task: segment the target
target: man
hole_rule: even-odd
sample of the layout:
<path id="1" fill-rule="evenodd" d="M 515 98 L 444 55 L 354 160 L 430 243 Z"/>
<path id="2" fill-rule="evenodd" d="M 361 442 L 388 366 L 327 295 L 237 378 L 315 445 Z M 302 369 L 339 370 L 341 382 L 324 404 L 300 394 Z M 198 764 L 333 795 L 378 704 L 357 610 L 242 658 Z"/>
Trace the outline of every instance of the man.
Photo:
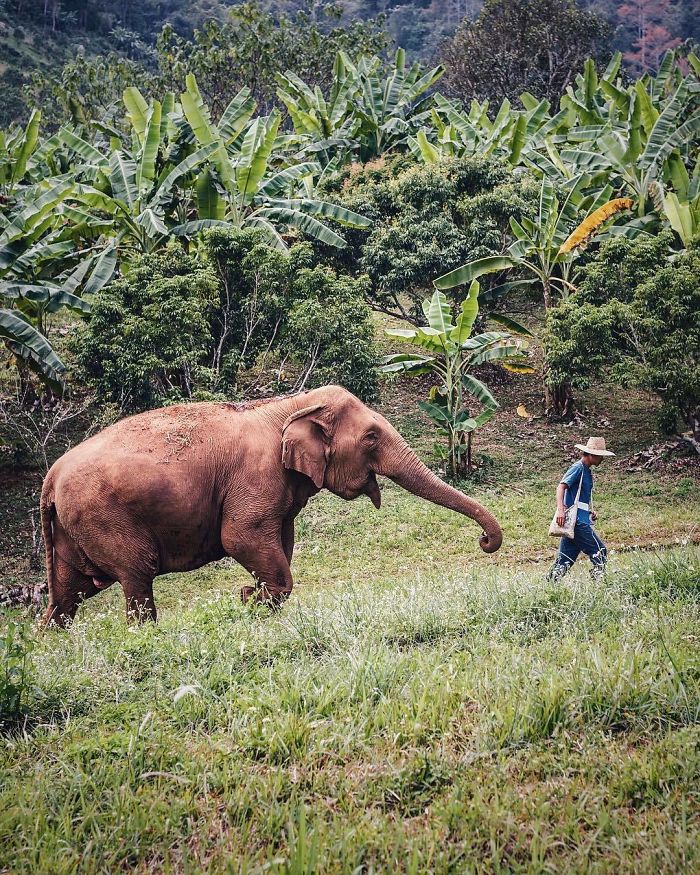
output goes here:
<path id="1" fill-rule="evenodd" d="M 560 482 L 557 489 L 557 524 L 561 526 L 565 521 L 566 510 L 574 504 L 580 487 L 576 524 L 573 539 L 562 537 L 555 562 L 549 574 L 550 580 L 558 580 L 567 573 L 581 552 L 585 553 L 592 561 L 591 577 L 599 577 L 604 573 L 607 556 L 607 548 L 591 525 L 598 518 L 592 506 L 593 475 L 591 469 L 602 462 L 605 457 L 615 456 L 614 453 L 606 449 L 604 437 L 589 437 L 587 445 L 577 444 L 576 448 L 582 451 L 582 458 L 570 467 Z"/>

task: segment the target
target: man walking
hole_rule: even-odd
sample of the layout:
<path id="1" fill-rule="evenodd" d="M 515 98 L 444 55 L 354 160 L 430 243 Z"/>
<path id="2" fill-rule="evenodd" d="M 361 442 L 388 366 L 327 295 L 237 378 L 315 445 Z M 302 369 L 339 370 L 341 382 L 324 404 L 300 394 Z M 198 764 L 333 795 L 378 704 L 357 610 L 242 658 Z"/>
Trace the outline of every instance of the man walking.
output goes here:
<path id="1" fill-rule="evenodd" d="M 555 562 L 549 573 L 549 580 L 558 580 L 567 573 L 581 552 L 585 553 L 592 561 L 591 577 L 603 576 L 607 559 L 607 548 L 593 528 L 592 523 L 598 518 L 592 506 L 593 475 L 591 469 L 602 462 L 604 457 L 614 456 L 614 453 L 606 449 L 604 437 L 590 437 L 586 445 L 576 444 L 576 448 L 582 451 L 582 458 L 570 467 L 558 485 L 556 497 L 557 501 L 557 525 L 564 526 L 566 510 L 574 504 L 578 494 L 578 508 L 573 539 L 562 537 Z"/>

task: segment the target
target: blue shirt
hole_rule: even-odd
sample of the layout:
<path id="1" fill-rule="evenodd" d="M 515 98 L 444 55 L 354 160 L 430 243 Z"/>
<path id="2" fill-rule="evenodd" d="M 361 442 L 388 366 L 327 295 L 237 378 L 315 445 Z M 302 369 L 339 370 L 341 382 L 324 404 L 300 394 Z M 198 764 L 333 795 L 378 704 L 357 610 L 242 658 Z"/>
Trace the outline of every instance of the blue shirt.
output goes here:
<path id="1" fill-rule="evenodd" d="M 583 476 L 579 498 L 579 502 L 584 502 L 590 506 L 593 484 L 593 477 L 590 468 L 579 460 L 570 467 L 562 478 L 560 482 L 566 484 L 567 488 L 564 495 L 564 503 L 567 508 L 574 504 L 580 481 Z M 590 524 L 590 512 L 579 507 L 577 514 L 577 523 Z"/>

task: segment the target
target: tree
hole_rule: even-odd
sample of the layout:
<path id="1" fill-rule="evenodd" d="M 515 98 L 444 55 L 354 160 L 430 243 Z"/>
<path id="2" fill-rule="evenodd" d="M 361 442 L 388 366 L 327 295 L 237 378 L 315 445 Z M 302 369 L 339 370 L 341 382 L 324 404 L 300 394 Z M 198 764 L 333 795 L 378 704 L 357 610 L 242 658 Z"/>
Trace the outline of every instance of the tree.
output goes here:
<path id="1" fill-rule="evenodd" d="M 256 2 L 245 2 L 229 8 L 227 21 L 210 20 L 190 38 L 181 37 L 170 25 L 164 28 L 157 41 L 158 66 L 161 77 L 160 87 L 177 92 L 182 88 L 187 74 L 194 74 L 199 82 L 204 98 L 217 116 L 222 112 L 232 93 L 245 86 L 265 112 L 269 112 L 275 104 L 276 73 L 288 70 L 299 76 L 312 87 L 328 85 L 336 52 L 344 49 L 354 57 L 383 51 L 389 40 L 383 29 L 383 19 L 364 21 L 360 19 L 348 24 L 341 23 L 342 9 L 336 5 L 311 4 L 292 15 L 283 14 L 276 16 Z"/>
<path id="2" fill-rule="evenodd" d="M 337 381 L 368 401 L 376 394 L 375 354 L 371 313 L 362 296 L 364 280 L 343 276 L 317 263 L 310 243 L 297 243 L 284 252 L 270 245 L 261 230 L 215 227 L 205 232 L 199 257 L 188 255 L 172 240 L 165 251 L 136 258 L 125 276 L 118 278 L 94 296 L 91 319 L 72 337 L 71 348 L 81 374 L 95 392 L 98 403 L 118 406 L 121 411 L 136 411 L 180 400 L 239 397 L 263 388 L 288 389 Z"/>
<path id="3" fill-rule="evenodd" d="M 71 347 L 80 375 L 94 391 L 99 405 L 113 404 L 121 412 L 132 412 L 197 397 L 197 391 L 210 388 L 209 373 L 206 369 L 211 365 L 213 341 L 211 322 L 217 302 L 217 283 L 212 271 L 174 247 L 166 253 L 137 259 L 128 275 L 111 283 L 95 296 L 89 321 L 72 336 Z"/>
<path id="4" fill-rule="evenodd" d="M 372 224 L 369 219 L 343 207 L 314 197 L 313 177 L 321 171 L 320 166 L 312 161 L 293 163 L 275 172 L 270 167 L 281 119 L 276 109 L 267 117 L 258 117 L 248 125 L 243 124 L 252 112 L 252 108 L 241 117 L 241 107 L 249 101 L 249 92 L 245 88 L 229 103 L 216 126 L 212 122 L 193 75 L 187 74 L 187 91 L 181 95 L 182 109 L 194 137 L 211 158 L 212 169 L 197 179 L 197 219 L 187 221 L 173 229 L 174 235 L 191 237 L 207 227 L 227 225 L 240 229 L 246 226 L 260 228 L 274 246 L 286 250 L 283 234 L 295 229 L 332 247 L 345 247 L 345 240 L 321 220 L 329 219 L 351 228 L 367 228 Z"/>
<path id="5" fill-rule="evenodd" d="M 41 108 L 51 130 L 63 123 L 71 122 L 91 131 L 103 121 L 112 119 L 126 87 L 137 86 L 145 90 L 153 86 L 153 74 L 141 63 L 112 52 L 106 55 L 88 57 L 80 55 L 66 63 L 59 73 L 39 71 L 33 73 L 30 82 L 25 89 L 25 94 L 30 105 Z"/>
<path id="6" fill-rule="evenodd" d="M 478 18 L 473 21 L 465 19 L 452 38 L 443 44 L 440 55 L 446 67 L 445 80 L 453 95 L 466 101 L 509 98 L 512 102 L 524 91 L 555 102 L 588 56 L 604 62 L 608 54 L 609 29 L 605 20 L 592 11 L 583 9 L 572 0 L 487 0 Z"/>
<path id="7" fill-rule="evenodd" d="M 621 26 L 628 31 L 633 42 L 630 50 L 624 52 L 625 61 L 637 75 L 657 68 L 660 59 L 665 52 L 679 45 L 682 40 L 678 37 L 673 37 L 667 26 L 671 16 L 671 5 L 669 0 L 628 0 L 618 7 L 618 19 Z"/>
<path id="8" fill-rule="evenodd" d="M 430 418 L 441 436 L 446 437 L 446 447 L 435 446 L 445 462 L 449 478 L 458 479 L 472 472 L 472 433 L 492 418 L 499 405 L 486 385 L 472 374 L 473 369 L 484 363 L 498 361 L 506 368 L 520 372 L 533 372 L 523 352 L 527 349 L 527 341 L 502 332 L 486 332 L 471 336 L 479 311 L 479 282 L 473 281 L 453 323 L 450 305 L 442 292 L 435 291 L 432 298 L 423 300 L 423 311 L 428 324 L 414 329 L 385 329 L 386 334 L 416 346 L 426 352 L 388 355 L 380 369 L 385 373 L 404 372 L 410 376 L 435 375 L 440 383 L 430 391 L 429 401 L 419 402 L 419 406 Z M 482 410 L 477 414 L 468 399 L 473 399 Z"/>
<path id="9" fill-rule="evenodd" d="M 621 386 L 633 385 L 655 393 L 663 400 L 659 423 L 665 431 L 675 432 L 679 418 L 690 431 L 700 453 L 700 250 L 696 245 L 669 261 L 668 252 L 673 237 L 667 232 L 654 238 L 646 236 L 633 241 L 622 238 L 607 242 L 584 270 L 577 292 L 548 315 L 546 351 L 549 373 L 553 381 L 567 376 L 576 387 L 585 388 L 608 371 Z"/>
<path id="10" fill-rule="evenodd" d="M 516 179 L 504 164 L 488 157 L 450 158 L 428 166 L 417 166 L 403 157 L 389 163 L 368 165 L 363 169 L 351 168 L 327 184 L 326 190 L 337 189 L 341 203 L 374 219 L 370 231 L 351 231 L 347 234 L 349 248 L 338 255 L 346 268 L 367 274 L 370 280 L 367 300 L 373 308 L 416 324 L 423 320 L 422 301 L 432 290 L 432 278 L 472 258 L 479 258 L 500 250 L 509 232 L 509 217 L 535 216 L 537 187 L 529 177 Z"/>
<path id="11" fill-rule="evenodd" d="M 283 330 L 282 348 L 298 371 L 293 388 L 316 387 L 331 383 L 340 384 L 365 401 L 375 400 L 377 393 L 377 359 L 371 310 L 365 302 L 367 277 L 353 278 L 340 274 L 323 264 L 300 269 L 294 276 L 291 289 L 294 299 Z"/>

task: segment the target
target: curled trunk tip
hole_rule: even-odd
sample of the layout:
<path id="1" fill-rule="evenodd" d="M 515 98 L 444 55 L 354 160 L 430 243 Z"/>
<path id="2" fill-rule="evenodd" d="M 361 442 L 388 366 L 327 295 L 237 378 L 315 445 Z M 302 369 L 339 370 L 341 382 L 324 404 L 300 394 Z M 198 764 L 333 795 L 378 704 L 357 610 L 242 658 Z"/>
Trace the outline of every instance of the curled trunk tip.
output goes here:
<path id="1" fill-rule="evenodd" d="M 479 541 L 480 546 L 483 551 L 488 554 L 496 552 L 502 546 L 502 532 L 499 525 L 498 531 L 493 531 L 491 534 L 483 533 Z"/>

